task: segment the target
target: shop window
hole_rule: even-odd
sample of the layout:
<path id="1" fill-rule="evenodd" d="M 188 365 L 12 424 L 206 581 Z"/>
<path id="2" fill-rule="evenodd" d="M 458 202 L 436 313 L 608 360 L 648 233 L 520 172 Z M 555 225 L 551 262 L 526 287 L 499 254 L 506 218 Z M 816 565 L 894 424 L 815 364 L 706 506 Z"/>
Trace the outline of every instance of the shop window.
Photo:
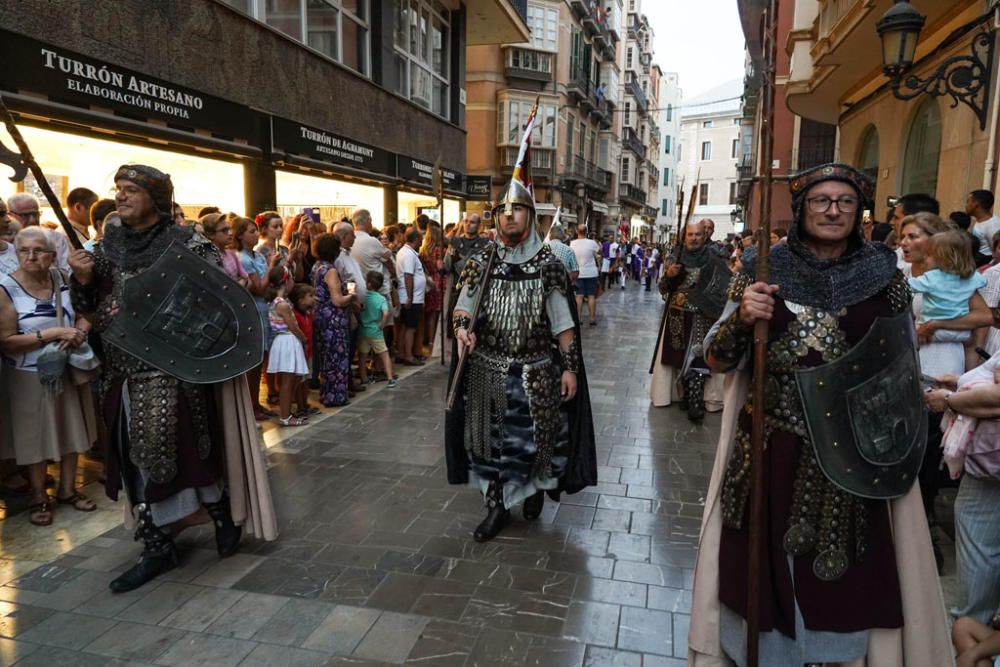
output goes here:
<path id="1" fill-rule="evenodd" d="M 874 126 L 870 126 L 866 132 L 862 142 L 858 160 L 859 168 L 867 175 L 874 180 L 877 180 L 879 169 L 879 142 L 878 131 Z"/>
<path id="2" fill-rule="evenodd" d="M 554 8 L 528 4 L 527 9 L 527 22 L 531 32 L 531 44 L 534 48 L 552 51 L 558 51 L 559 10 Z"/>
<path id="3" fill-rule="evenodd" d="M 941 138 L 941 120 L 937 98 L 927 97 L 916 111 L 907 137 L 903 170 L 902 188 L 901 193 L 926 193 L 934 196 L 936 191 Z"/>
<path id="4" fill-rule="evenodd" d="M 700 183 L 699 186 L 699 201 L 698 205 L 703 206 L 707 206 L 709 201 L 709 183 Z"/>
<path id="5" fill-rule="evenodd" d="M 396 71 L 396 92 L 410 99 L 438 115 L 448 117 L 450 110 L 449 98 L 450 74 L 448 66 L 449 56 L 450 27 L 446 19 L 447 11 L 438 0 L 394 0 L 394 67 Z"/>

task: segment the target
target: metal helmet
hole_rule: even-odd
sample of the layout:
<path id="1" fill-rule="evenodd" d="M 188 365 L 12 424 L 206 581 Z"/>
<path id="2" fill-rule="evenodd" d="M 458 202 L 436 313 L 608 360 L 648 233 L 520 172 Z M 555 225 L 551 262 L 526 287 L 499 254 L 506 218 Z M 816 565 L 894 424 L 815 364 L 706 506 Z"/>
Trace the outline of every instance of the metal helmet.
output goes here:
<path id="1" fill-rule="evenodd" d="M 532 213 L 535 214 L 535 204 L 534 197 L 525 185 L 519 179 L 512 179 L 493 208 L 494 215 L 498 212 L 498 209 L 503 208 L 505 214 L 510 215 L 513 211 L 513 204 L 519 204 L 524 205 L 531 209 Z"/>

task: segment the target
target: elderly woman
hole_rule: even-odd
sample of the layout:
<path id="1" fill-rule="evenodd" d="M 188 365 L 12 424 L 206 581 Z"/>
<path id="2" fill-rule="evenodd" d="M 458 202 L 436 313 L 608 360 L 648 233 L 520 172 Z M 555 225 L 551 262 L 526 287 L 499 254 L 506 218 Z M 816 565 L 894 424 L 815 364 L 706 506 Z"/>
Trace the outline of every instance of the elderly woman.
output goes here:
<path id="1" fill-rule="evenodd" d="M 321 380 L 320 399 L 325 407 L 343 406 L 349 404 L 349 363 L 350 347 L 349 308 L 356 295 L 348 294 L 334 265 L 341 249 L 339 238 L 333 233 L 320 234 L 313 241 L 313 253 L 317 259 L 312 276 L 316 294 L 316 303 L 314 313 L 314 323 L 321 361 Z"/>
<path id="2" fill-rule="evenodd" d="M 1000 386 L 997 382 L 1000 359 L 999 353 L 981 366 L 961 375 L 944 375 L 939 377 L 937 388 L 924 395 L 931 412 L 941 413 L 949 409 L 957 415 L 978 420 L 966 453 L 964 469 L 955 503 L 955 528 L 958 574 L 966 595 L 965 605 L 952 613 L 958 616 L 969 616 L 982 623 L 988 623 L 1000 604 L 1000 524 L 997 520 L 997 510 L 1000 506 L 1000 396 Z M 975 385 L 966 390 L 956 392 L 956 387 Z"/>
<path id="3" fill-rule="evenodd" d="M 18 232 L 14 243 L 19 261 L 19 269 L 0 279 L 0 347 L 4 367 L 0 385 L 0 409 L 5 411 L 0 421 L 6 426 L 0 430 L 0 455 L 27 467 L 33 495 L 29 517 L 31 524 L 42 526 L 51 525 L 55 506 L 44 488 L 47 460 L 60 461 L 60 478 L 55 501 L 83 512 L 96 510 L 95 503 L 76 490 L 75 483 L 78 454 L 91 446 L 78 389 L 68 378 L 43 385 L 43 377 L 39 373 L 38 360 L 48 343 L 56 343 L 61 350 L 76 349 L 86 338 L 89 323 L 74 314 L 66 279 L 54 269 L 56 249 L 49 234 L 37 227 L 29 227 Z M 62 305 L 63 321 L 59 322 L 57 298 Z"/>

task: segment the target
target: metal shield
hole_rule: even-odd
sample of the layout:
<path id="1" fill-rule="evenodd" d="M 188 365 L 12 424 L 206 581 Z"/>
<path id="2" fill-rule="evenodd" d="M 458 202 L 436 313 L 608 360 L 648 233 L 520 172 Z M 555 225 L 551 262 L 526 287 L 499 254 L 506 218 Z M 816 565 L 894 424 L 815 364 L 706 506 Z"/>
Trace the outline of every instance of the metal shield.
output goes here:
<path id="1" fill-rule="evenodd" d="M 854 495 L 875 499 L 897 498 L 908 492 L 917 477 L 926 445 L 927 427 L 926 411 L 921 384 L 914 323 L 911 312 L 907 310 L 892 318 L 878 318 L 859 343 L 839 359 L 818 367 L 796 371 L 796 379 L 810 437 L 820 468 L 831 482 Z"/>
<path id="2" fill-rule="evenodd" d="M 146 363 L 183 381 L 198 384 L 219 382 L 236 377 L 259 365 L 263 355 L 263 337 L 262 324 L 252 296 L 221 269 L 212 265 L 176 240 L 150 267 L 141 273 L 125 280 L 122 300 L 118 312 L 103 339 Z"/>
<path id="3" fill-rule="evenodd" d="M 728 289 L 731 278 L 731 273 L 725 259 L 714 255 L 700 270 L 697 282 L 687 293 L 687 300 L 704 314 L 715 321 L 722 315 L 728 295 Z"/>

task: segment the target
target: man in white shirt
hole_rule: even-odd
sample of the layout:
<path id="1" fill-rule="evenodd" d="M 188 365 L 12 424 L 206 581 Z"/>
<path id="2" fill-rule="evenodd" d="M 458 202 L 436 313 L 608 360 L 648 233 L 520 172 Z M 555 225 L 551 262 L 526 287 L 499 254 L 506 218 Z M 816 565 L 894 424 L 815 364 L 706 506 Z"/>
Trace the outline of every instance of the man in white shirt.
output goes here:
<path id="1" fill-rule="evenodd" d="M 600 248 L 594 240 L 587 238 L 587 227 L 580 224 L 577 228 L 577 238 L 571 242 L 570 246 L 576 257 L 579 272 L 576 285 L 577 312 L 582 314 L 582 305 L 585 297 L 587 301 L 590 321 L 590 326 L 596 326 L 596 300 L 601 253 Z"/>
<path id="2" fill-rule="evenodd" d="M 423 317 L 423 307 L 425 298 L 426 278 L 418 252 L 423 236 L 416 228 L 407 233 L 404 244 L 396 254 L 396 272 L 400 277 L 398 295 L 401 306 L 402 339 L 403 343 L 401 364 L 409 366 L 422 366 L 424 362 L 414 357 L 413 346 L 416 330 Z"/>
<path id="3" fill-rule="evenodd" d="M 352 215 L 352 221 L 355 233 L 355 238 L 350 254 L 356 261 L 361 269 L 362 275 L 366 275 L 370 272 L 381 272 L 383 277 L 383 284 L 379 291 L 394 309 L 398 307 L 397 295 L 394 287 L 397 283 L 395 264 L 391 250 L 385 247 L 378 238 L 371 235 L 373 228 L 372 216 L 367 209 L 356 209 Z M 393 339 L 393 324 L 391 320 L 384 330 L 387 345 L 391 348 Z"/>
<path id="4" fill-rule="evenodd" d="M 988 190 L 974 190 L 966 197 L 965 210 L 975 221 L 971 230 L 980 241 L 979 253 L 987 257 L 992 257 L 991 243 L 994 234 L 1000 230 L 1000 217 L 993 214 L 994 194 Z"/>
<path id="5" fill-rule="evenodd" d="M 7 208 L 11 218 L 25 227 L 40 225 L 40 204 L 36 197 L 29 193 L 18 193 L 9 197 L 7 201 Z M 68 245 L 65 235 L 51 230 L 46 230 L 56 248 L 56 260 L 58 268 L 68 272 L 68 256 L 69 252 Z"/>

